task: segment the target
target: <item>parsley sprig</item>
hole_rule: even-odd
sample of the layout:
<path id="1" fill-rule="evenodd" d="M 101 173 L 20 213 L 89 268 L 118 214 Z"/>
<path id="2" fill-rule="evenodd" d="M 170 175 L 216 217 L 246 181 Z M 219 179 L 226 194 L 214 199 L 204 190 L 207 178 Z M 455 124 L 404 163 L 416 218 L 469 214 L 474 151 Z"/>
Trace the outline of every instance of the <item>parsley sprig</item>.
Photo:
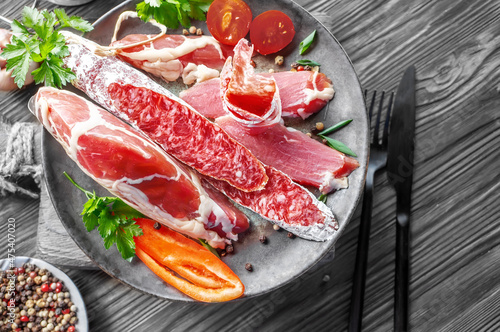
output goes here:
<path id="1" fill-rule="evenodd" d="M 136 5 L 136 10 L 138 15 L 142 20 L 147 22 L 151 19 L 155 19 L 159 23 L 163 24 L 169 28 L 175 29 L 179 27 L 179 24 L 186 28 L 191 25 L 190 19 L 205 21 L 206 19 L 206 13 L 213 0 L 145 0 Z"/>
<path id="2" fill-rule="evenodd" d="M 134 218 L 144 218 L 142 214 L 126 204 L 119 197 L 99 197 L 93 192 L 86 190 L 80 186 L 64 171 L 64 175 L 79 189 L 87 196 L 88 200 L 84 205 L 82 213 L 84 225 L 89 232 L 93 230 L 97 227 L 100 234 L 104 241 L 105 248 L 109 249 L 114 243 L 121 254 L 123 258 L 129 261 L 135 256 L 135 246 L 134 237 L 143 235 L 142 229 L 135 223 Z"/>
<path id="3" fill-rule="evenodd" d="M 10 26 L 14 34 L 11 41 L 0 55 L 7 60 L 6 68 L 9 70 L 13 69 L 12 77 L 20 89 L 24 84 L 29 68 L 30 61 L 41 63 L 40 67 L 31 73 L 34 79 L 37 84 L 44 82 L 46 86 L 55 86 L 60 88 L 77 77 L 69 68 L 63 68 L 63 58 L 69 55 L 69 50 L 65 43 L 64 37 L 59 31 L 64 28 L 72 28 L 79 31 L 86 32 L 93 30 L 92 24 L 76 16 L 69 17 L 63 9 L 55 9 L 52 13 L 45 10 L 39 11 L 35 8 L 23 7 L 21 22 L 14 20 Z"/>

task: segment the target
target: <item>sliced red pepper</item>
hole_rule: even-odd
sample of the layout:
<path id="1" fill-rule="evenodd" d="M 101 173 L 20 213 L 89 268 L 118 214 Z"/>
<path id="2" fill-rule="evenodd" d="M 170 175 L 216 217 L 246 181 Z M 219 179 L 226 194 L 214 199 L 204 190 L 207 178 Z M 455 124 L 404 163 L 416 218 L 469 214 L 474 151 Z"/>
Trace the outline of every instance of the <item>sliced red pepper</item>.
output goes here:
<path id="1" fill-rule="evenodd" d="M 135 238 L 136 254 L 152 271 L 166 282 L 185 294 L 197 300 L 205 302 L 217 302 L 228 301 L 240 297 L 244 291 L 244 286 L 236 274 L 216 256 L 203 246 L 192 240 L 163 226 L 159 230 L 153 229 L 154 221 L 147 219 L 136 219 L 136 223 L 143 229 L 143 235 Z"/>

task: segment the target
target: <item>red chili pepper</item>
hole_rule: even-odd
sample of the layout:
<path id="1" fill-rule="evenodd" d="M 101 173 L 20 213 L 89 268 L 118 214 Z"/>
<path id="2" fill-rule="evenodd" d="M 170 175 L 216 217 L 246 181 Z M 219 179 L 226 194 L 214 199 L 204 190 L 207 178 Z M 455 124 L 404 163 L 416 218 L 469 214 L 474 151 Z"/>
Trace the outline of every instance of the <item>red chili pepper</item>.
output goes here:
<path id="1" fill-rule="evenodd" d="M 215 302 L 228 301 L 240 297 L 244 291 L 244 287 L 237 275 L 215 255 L 201 245 L 165 227 L 159 230 L 153 229 L 154 221 L 146 219 L 137 219 L 136 223 L 142 228 L 144 235 L 135 238 L 136 248 L 136 254 L 152 271 L 166 282 L 187 295 L 197 300 L 207 302 Z M 182 277 L 175 276 L 174 272 Z"/>

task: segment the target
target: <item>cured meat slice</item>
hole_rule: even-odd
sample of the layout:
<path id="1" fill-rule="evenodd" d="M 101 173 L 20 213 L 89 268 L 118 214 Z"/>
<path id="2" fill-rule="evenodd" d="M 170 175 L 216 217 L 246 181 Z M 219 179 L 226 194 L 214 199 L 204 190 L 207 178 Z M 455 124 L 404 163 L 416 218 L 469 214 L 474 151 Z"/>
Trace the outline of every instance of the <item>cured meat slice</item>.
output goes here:
<path id="1" fill-rule="evenodd" d="M 214 78 L 203 82 L 196 84 L 189 88 L 180 92 L 179 97 L 185 101 L 194 108 L 201 114 L 207 118 L 214 119 L 221 116 L 225 116 L 226 112 L 223 107 L 220 92 L 220 78 Z"/>
<path id="2" fill-rule="evenodd" d="M 319 201 L 307 190 L 294 182 L 287 176 L 281 172 L 269 166 L 265 166 L 269 180 L 265 188 L 259 191 L 247 193 L 238 190 L 224 182 L 211 179 L 209 180 L 216 188 L 224 193 L 230 198 L 236 202 L 256 212 L 268 220 L 302 238 L 319 241 L 324 241 L 332 238 L 338 228 L 338 224 L 332 213 L 326 205 Z"/>
<path id="3" fill-rule="evenodd" d="M 117 55 L 122 59 L 137 68 L 144 70 L 162 78 L 167 81 L 174 81 L 181 76 L 184 83 L 189 84 L 202 81 L 219 76 L 219 72 L 231 50 L 227 47 L 221 46 L 213 37 L 203 36 L 164 35 L 154 40 L 141 45 L 128 48 L 125 46 L 148 40 L 151 36 L 142 34 L 133 34 L 127 36 L 120 40 L 114 42 L 109 46 L 116 47 L 124 47 L 118 50 Z"/>
<path id="4" fill-rule="evenodd" d="M 272 74 L 276 81 L 280 90 L 280 95 L 282 106 L 282 117 L 300 118 L 305 119 L 311 115 L 321 110 L 334 96 L 334 90 L 330 80 L 325 74 L 314 71 L 307 71 L 295 72 L 287 71 Z"/>
<path id="5" fill-rule="evenodd" d="M 312 185 L 325 194 L 333 190 L 347 188 L 348 184 L 347 176 L 360 165 L 356 160 L 313 139 L 303 133 L 292 128 L 288 128 L 281 124 L 276 125 L 257 135 L 248 135 L 244 129 L 234 120 L 228 116 L 216 118 L 216 123 L 232 137 L 250 150 L 264 164 L 272 166 L 286 174 L 295 181 L 304 185 Z"/>
<path id="6" fill-rule="evenodd" d="M 211 193 L 212 189 L 202 185 L 198 176 L 171 157 L 145 136 L 109 113 L 72 93 L 51 88 L 41 88 L 36 95 L 35 104 L 35 115 L 49 132 L 64 148 L 70 158 L 88 175 L 112 193 L 137 210 L 175 230 L 195 238 L 206 239 L 213 247 L 223 247 L 231 239 L 236 240 L 238 233 L 248 228 L 248 220 L 228 202 L 219 197 L 212 199 L 218 193 Z"/>
<path id="7" fill-rule="evenodd" d="M 281 120 L 281 106 L 278 88 L 275 81 L 272 77 L 267 77 L 254 73 L 254 69 L 250 63 L 253 51 L 253 47 L 249 45 L 245 39 L 241 39 L 234 48 L 234 57 L 227 59 L 221 74 L 221 80 L 220 91 L 223 107 L 226 112 L 243 125 L 252 133 L 256 133 L 266 128 L 273 126 Z"/>
<path id="8" fill-rule="evenodd" d="M 247 191 L 259 190 L 265 186 L 267 176 L 261 163 L 248 150 L 228 136 L 224 131 L 201 115 L 186 103 L 143 74 L 113 57 L 99 57 L 86 47 L 98 47 L 98 45 L 73 34 L 66 33 L 70 55 L 64 58 L 65 65 L 77 75 L 73 85 L 83 91 L 91 98 L 119 117 L 147 134 L 152 140 L 161 145 L 166 152 L 205 175 L 226 181 L 240 190 Z"/>
<path id="9" fill-rule="evenodd" d="M 311 115 L 321 110 L 334 95 L 334 90 L 329 79 L 324 74 L 313 71 L 305 71 L 297 72 L 285 71 L 287 72 L 266 73 L 262 73 L 263 76 L 272 76 L 275 80 L 279 90 L 282 109 L 282 117 L 300 118 L 305 119 Z M 180 97 L 196 109 L 207 118 L 216 118 L 226 114 L 223 108 L 221 100 L 219 96 L 220 86 L 220 79 L 215 78 L 196 84 L 190 88 L 181 92 Z"/>

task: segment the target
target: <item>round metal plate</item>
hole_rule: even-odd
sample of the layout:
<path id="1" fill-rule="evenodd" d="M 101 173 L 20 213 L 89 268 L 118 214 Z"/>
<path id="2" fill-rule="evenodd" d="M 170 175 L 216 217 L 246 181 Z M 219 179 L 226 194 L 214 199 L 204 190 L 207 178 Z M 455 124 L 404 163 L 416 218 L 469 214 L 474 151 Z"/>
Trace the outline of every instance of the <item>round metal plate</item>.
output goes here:
<path id="1" fill-rule="evenodd" d="M 368 156 L 369 131 L 363 95 L 352 64 L 339 43 L 327 29 L 299 5 L 289 0 L 246 0 L 255 16 L 269 9 L 278 9 L 290 16 L 295 26 L 296 34 L 292 43 L 278 54 L 285 55 L 285 65 L 280 70 L 288 70 L 291 63 L 300 58 L 315 60 L 321 64 L 321 71 L 331 79 L 336 92 L 333 100 L 320 112 L 304 121 L 292 121 L 287 124 L 306 132 L 318 121 L 323 121 L 327 127 L 345 119 L 353 119 L 353 123 L 331 136 L 345 143 L 357 154 L 360 167 L 349 176 L 350 187 L 330 195 L 327 203 L 338 219 L 340 227 L 336 237 L 329 242 L 314 242 L 298 238 L 289 239 L 286 232 L 273 230 L 272 225 L 255 214 L 245 210 L 251 221 L 251 227 L 235 245 L 235 253 L 222 259 L 241 279 L 245 286 L 245 297 L 259 295 L 277 288 L 296 278 L 314 265 L 327 252 L 332 248 L 346 226 L 356 207 L 363 188 Z M 80 214 L 86 197 L 64 177 L 63 171 L 67 172 L 83 187 L 106 197 L 109 193 L 84 174 L 66 155 L 57 142 L 44 131 L 42 143 L 43 162 L 49 194 L 61 220 L 74 240 L 89 257 L 107 273 L 128 285 L 146 293 L 170 300 L 193 301 L 172 287 L 165 284 L 137 259 L 130 263 L 122 259 L 114 247 L 109 250 L 104 249 L 103 242 L 97 231 L 88 233 L 84 227 Z M 126 2 L 107 13 L 95 23 L 95 29 L 85 36 L 103 45 L 109 44 L 117 17 L 123 10 L 134 10 L 136 2 Z M 154 27 L 132 20 L 124 22 L 122 33 L 155 33 Z M 317 40 L 306 56 L 299 56 L 298 44 L 315 29 L 317 30 Z M 274 56 L 257 56 L 256 61 L 258 70 L 266 70 L 270 67 L 278 69 L 274 64 Z M 160 83 L 175 92 L 186 87 L 180 83 Z M 258 241 L 261 234 L 267 235 L 268 244 L 264 245 Z M 245 270 L 245 263 L 251 263 L 255 269 L 251 273 Z M 197 26 L 208 32 L 205 22 L 195 22 Z M 312 168 L 315 160 L 310 160 Z"/>

